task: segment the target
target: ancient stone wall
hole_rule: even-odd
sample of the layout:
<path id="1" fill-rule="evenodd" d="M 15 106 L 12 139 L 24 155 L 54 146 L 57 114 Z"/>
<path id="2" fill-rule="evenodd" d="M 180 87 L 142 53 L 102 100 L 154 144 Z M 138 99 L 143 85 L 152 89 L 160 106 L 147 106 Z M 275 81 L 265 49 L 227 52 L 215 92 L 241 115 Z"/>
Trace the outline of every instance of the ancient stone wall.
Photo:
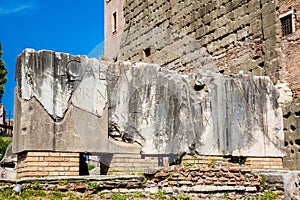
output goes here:
<path id="1" fill-rule="evenodd" d="M 290 103 L 285 105 L 283 109 L 284 129 L 285 135 L 284 142 L 285 150 L 286 154 L 283 160 L 284 162 L 284 167 L 285 167 L 292 170 L 299 169 L 300 167 L 300 133 L 299 135 L 300 129 L 300 125 L 299 121 L 300 115 L 300 103 L 299 99 L 294 99 L 294 101 Z"/>
<path id="2" fill-rule="evenodd" d="M 283 15 L 288 12 L 293 12 L 292 16 L 293 18 L 292 24 L 293 23 L 295 27 L 295 32 L 294 32 L 288 35 L 282 37 L 282 41 L 283 63 L 286 70 L 285 80 L 288 82 L 291 89 L 295 98 L 299 98 L 300 96 L 300 82 L 299 78 L 300 72 L 299 64 L 300 60 L 300 47 L 299 49 L 300 43 L 300 2 L 296 0 L 282 0 L 280 1 L 279 2 L 279 12 L 282 16 Z"/>
<path id="3" fill-rule="evenodd" d="M 133 199 L 167 199 L 171 198 L 180 199 L 297 199 L 299 196 L 299 171 L 289 173 L 283 172 L 273 172 L 269 173 L 263 172 L 256 172 L 246 167 L 221 167 L 209 168 L 195 165 L 187 167 L 181 166 L 176 166 L 165 168 L 154 168 L 145 172 L 144 176 L 103 176 L 61 177 L 33 178 L 23 178 L 15 180 L 2 180 L 0 190 L 5 198 L 12 197 L 16 198 L 18 195 L 23 197 L 27 194 L 35 195 L 35 198 L 46 198 L 55 193 L 54 199 L 63 198 L 98 199 Z M 22 185 L 21 194 L 16 194 L 12 189 Z"/>
<path id="4" fill-rule="evenodd" d="M 226 166 L 224 165 L 232 166 L 245 165 L 251 168 L 251 169 L 272 170 L 281 170 L 283 169 L 283 165 L 282 158 L 270 157 L 233 157 L 211 156 L 201 156 L 195 155 L 193 156 L 189 155 L 185 155 L 182 159 L 182 164 L 187 166 L 194 165 L 199 165 L 212 167 L 213 166 Z"/>
<path id="5" fill-rule="evenodd" d="M 279 0 L 279 12 L 280 16 L 284 16 L 289 13 L 291 17 L 291 26 L 295 26 L 293 32 L 287 35 L 282 36 L 282 51 L 283 55 L 282 64 L 285 71 L 283 78 L 288 84 L 292 92 L 293 97 L 293 101 L 288 101 L 284 104 L 283 108 L 285 139 L 285 145 L 286 155 L 283 160 L 284 162 L 284 167 L 295 170 L 296 169 L 300 169 L 300 125 L 299 127 L 300 107 L 299 101 L 300 95 L 300 82 L 299 78 L 300 74 L 300 64 L 299 66 L 300 58 L 300 12 L 300 2 L 297 0 Z"/>
<path id="6" fill-rule="evenodd" d="M 126 22 L 125 29 L 121 43 L 121 59 L 134 62 L 141 61 L 161 64 L 171 69 L 186 73 L 200 68 L 204 68 L 228 74 L 237 73 L 241 71 L 244 73 L 258 75 L 269 75 L 274 83 L 279 79 L 280 61 L 280 25 L 277 10 L 278 2 L 269 0 L 250 0 L 244 1 L 238 0 L 228 1 L 230 0 L 216 1 L 207 0 L 205 1 L 178 0 L 164 1 L 148 0 L 144 1 L 128 0 L 125 5 L 124 12 Z"/>

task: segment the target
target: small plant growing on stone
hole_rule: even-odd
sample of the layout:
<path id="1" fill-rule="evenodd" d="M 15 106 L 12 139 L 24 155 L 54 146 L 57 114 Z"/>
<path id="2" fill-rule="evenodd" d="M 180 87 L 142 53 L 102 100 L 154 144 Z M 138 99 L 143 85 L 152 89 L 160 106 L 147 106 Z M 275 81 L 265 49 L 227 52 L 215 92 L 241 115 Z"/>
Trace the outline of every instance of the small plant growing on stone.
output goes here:
<path id="1" fill-rule="evenodd" d="M 96 167 L 93 165 L 88 165 L 88 171 L 90 171 L 94 169 Z"/>
<path id="2" fill-rule="evenodd" d="M 183 165 L 186 167 L 193 166 L 196 164 L 192 163 L 184 163 Z"/>
<path id="3" fill-rule="evenodd" d="M 32 183 L 32 188 L 36 190 L 40 190 L 42 187 L 42 186 L 39 182 L 36 182 Z"/>
<path id="4" fill-rule="evenodd" d="M 265 188 L 266 188 L 266 181 L 264 176 L 262 174 L 260 182 L 260 187 Z"/>
<path id="5" fill-rule="evenodd" d="M 230 199 L 229 195 L 226 191 L 224 194 L 224 199 Z"/>
<path id="6" fill-rule="evenodd" d="M 275 193 L 269 192 L 265 192 L 261 198 L 263 200 L 272 200 L 277 199 L 277 195 L 273 194 Z"/>
<path id="7" fill-rule="evenodd" d="M 88 190 L 94 190 L 98 189 L 98 184 L 95 182 L 88 182 Z"/>
<path id="8" fill-rule="evenodd" d="M 105 193 L 101 192 L 99 194 L 100 199 L 104 199 L 104 194 Z"/>
<path id="9" fill-rule="evenodd" d="M 182 200 L 188 200 L 189 198 L 190 197 L 183 195 L 185 194 L 180 194 L 179 199 Z"/>
<path id="10" fill-rule="evenodd" d="M 171 175 L 170 173 L 168 176 L 168 179 L 172 179 L 173 177 L 172 173 Z"/>
<path id="11" fill-rule="evenodd" d="M 208 159 L 208 163 L 209 167 L 214 168 L 216 167 L 216 163 L 215 159 L 214 159 L 210 157 Z"/>
<path id="12" fill-rule="evenodd" d="M 50 199 L 62 199 L 64 197 L 66 197 L 64 196 L 66 195 L 61 192 L 57 190 L 54 190 L 54 191 L 50 193 Z"/>
<path id="13" fill-rule="evenodd" d="M 69 186 L 70 184 L 70 180 L 66 179 L 68 180 L 59 180 L 59 183 L 58 184 L 62 186 L 64 185 Z"/>
<path id="14" fill-rule="evenodd" d="M 158 199 L 164 199 L 165 193 L 166 195 L 165 191 L 158 190 L 156 194 L 154 195 L 158 197 Z"/>
<path id="15" fill-rule="evenodd" d="M 126 199 L 125 195 L 116 193 L 113 193 L 111 197 L 112 199 L 113 200 L 126 200 Z"/>
<path id="16" fill-rule="evenodd" d="M 139 176 L 144 176 L 144 172 L 140 171 L 136 174 Z"/>
<path id="17" fill-rule="evenodd" d="M 145 195 L 141 192 L 138 192 L 133 196 L 137 198 L 145 197 Z"/>
<path id="18" fill-rule="evenodd" d="M 147 182 L 147 178 L 145 177 L 144 177 L 141 183 L 141 184 L 145 184 Z"/>

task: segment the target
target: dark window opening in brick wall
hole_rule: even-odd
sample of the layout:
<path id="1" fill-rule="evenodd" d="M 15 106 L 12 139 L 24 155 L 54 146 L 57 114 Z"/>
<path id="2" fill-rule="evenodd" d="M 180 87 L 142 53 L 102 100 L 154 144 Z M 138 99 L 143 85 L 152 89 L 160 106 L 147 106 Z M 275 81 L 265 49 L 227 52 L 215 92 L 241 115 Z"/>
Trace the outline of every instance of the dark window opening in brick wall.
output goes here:
<path id="1" fill-rule="evenodd" d="M 285 16 L 281 18 L 280 18 L 282 30 L 282 35 L 285 36 L 290 34 L 293 33 L 293 23 L 292 14 L 290 14 Z"/>
<path id="2" fill-rule="evenodd" d="M 112 33 L 115 33 L 117 30 L 117 12 L 114 12 L 113 15 L 113 25 L 112 30 L 113 28 Z"/>

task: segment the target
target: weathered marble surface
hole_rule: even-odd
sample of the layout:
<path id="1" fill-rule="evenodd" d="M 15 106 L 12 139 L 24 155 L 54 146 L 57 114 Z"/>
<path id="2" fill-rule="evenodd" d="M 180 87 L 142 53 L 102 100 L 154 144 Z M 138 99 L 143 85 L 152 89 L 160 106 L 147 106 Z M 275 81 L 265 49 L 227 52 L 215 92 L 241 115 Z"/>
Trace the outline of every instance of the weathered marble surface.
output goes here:
<path id="1" fill-rule="evenodd" d="M 19 56 L 16 74 L 17 83 L 15 111 L 14 136 L 14 152 L 36 150 L 89 152 L 110 153 L 139 152 L 147 154 L 154 154 L 181 153 L 186 152 L 206 155 L 283 156 L 283 138 L 281 109 L 277 102 L 279 94 L 268 77 L 248 76 L 244 75 L 226 76 L 203 70 L 195 74 L 184 75 L 162 68 L 158 65 L 141 63 L 133 64 L 126 62 L 108 63 L 83 56 L 76 56 L 48 51 L 42 51 L 26 50 Z"/>
<path id="2" fill-rule="evenodd" d="M 284 195 L 285 199 L 299 199 L 300 195 L 300 171 L 289 171 L 288 173 L 283 175 L 284 189 L 285 193 Z"/>
<path id="3" fill-rule="evenodd" d="M 140 152 L 133 144 L 118 145 L 108 137 L 108 108 L 106 70 L 108 65 L 100 62 L 95 59 L 89 59 L 84 56 L 72 56 L 68 54 L 58 53 L 50 51 L 35 51 L 30 49 L 24 51 L 18 58 L 16 74 L 17 87 L 15 91 L 15 110 L 13 152 L 32 151 L 55 151 L 78 152 L 121 152 L 129 150 L 132 152 Z"/>
<path id="4" fill-rule="evenodd" d="M 224 76 L 212 72 L 200 71 L 196 75 L 184 76 L 180 75 L 175 72 L 163 69 L 156 65 L 141 63 L 133 65 L 129 63 L 114 64 L 110 71 L 112 79 L 108 82 L 110 111 L 109 116 L 111 129 L 116 131 L 109 133 L 114 137 L 120 136 L 125 141 L 135 142 L 140 145 L 143 153 L 157 154 L 191 152 L 206 155 L 265 156 L 283 156 L 283 138 L 281 109 L 277 103 L 278 94 L 272 83 L 268 77 L 246 76 L 248 75 Z"/>

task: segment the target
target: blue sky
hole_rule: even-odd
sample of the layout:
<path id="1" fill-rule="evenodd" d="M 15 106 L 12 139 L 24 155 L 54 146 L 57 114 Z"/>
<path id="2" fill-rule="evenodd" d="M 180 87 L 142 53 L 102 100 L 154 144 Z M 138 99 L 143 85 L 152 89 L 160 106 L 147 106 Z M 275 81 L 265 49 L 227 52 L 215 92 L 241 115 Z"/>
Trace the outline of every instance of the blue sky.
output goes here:
<path id="1" fill-rule="evenodd" d="M 98 45 L 102 43 L 104 36 L 104 4 L 103 0 L 88 0 L 86 1 L 72 0 L 0 0 L 0 41 L 2 45 L 3 54 L 2 57 L 5 62 L 8 69 L 8 81 L 5 85 L 6 89 L 2 101 L 7 111 L 7 117 L 10 110 L 13 114 L 13 95 L 16 84 L 14 80 L 16 57 L 26 48 L 32 48 L 37 50 L 44 49 L 52 50 L 60 52 L 67 52 L 76 55 L 89 55 L 92 50 Z"/>

